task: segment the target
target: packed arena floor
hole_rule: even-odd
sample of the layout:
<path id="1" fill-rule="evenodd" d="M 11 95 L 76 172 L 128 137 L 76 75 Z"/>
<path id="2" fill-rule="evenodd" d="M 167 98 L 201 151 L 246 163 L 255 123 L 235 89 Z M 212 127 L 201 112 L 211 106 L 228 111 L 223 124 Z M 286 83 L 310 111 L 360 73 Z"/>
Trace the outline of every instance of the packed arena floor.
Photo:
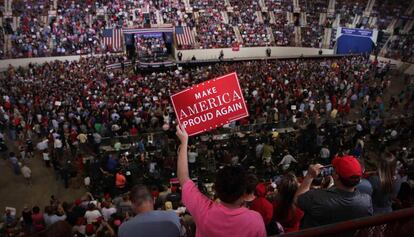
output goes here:
<path id="1" fill-rule="evenodd" d="M 154 0 L 85 0 L 0 0 L 0 211 L 0 237 L 196 237 L 335 236 L 411 236 L 414 217 L 414 0 Z M 230 97 L 240 103 L 240 114 L 231 114 Z M 221 111 L 223 103 L 228 114 L 217 119 L 206 118 Z"/>
<path id="2" fill-rule="evenodd" d="M 394 73 L 387 64 L 378 64 L 363 56 L 331 57 L 210 63 L 201 65 L 186 64 L 159 72 L 140 72 L 129 66 L 113 70 L 106 69 L 108 64 L 126 60 L 119 56 L 82 58 L 79 62 L 54 62 L 22 68 L 9 67 L 0 80 L 0 94 L 1 150 L 8 169 L 29 186 L 35 185 L 38 174 L 32 174 L 31 169 L 36 160 L 43 160 L 45 169 L 50 169 L 62 187 L 84 186 L 89 193 L 71 200 L 60 200 L 53 196 L 46 206 L 9 207 L 3 215 L 1 231 L 7 236 L 64 236 L 65 232 L 80 236 L 131 236 L 137 229 L 142 229 L 143 235 L 168 236 L 224 236 L 208 227 L 215 225 L 214 221 L 201 221 L 207 210 L 201 205 L 220 200 L 214 215 L 223 219 L 220 209 L 231 211 L 236 206 L 244 215 L 232 220 L 237 225 L 246 221 L 252 222 L 247 227 L 228 231 L 243 231 L 249 236 L 273 235 L 365 216 L 375 215 L 413 206 L 412 161 L 414 153 L 412 149 L 414 86 L 413 78 Z M 249 111 L 250 117 L 228 124 L 223 128 L 188 140 L 185 132 L 178 128 L 176 139 L 175 115 L 169 100 L 169 96 L 189 86 L 233 71 L 237 72 Z M 338 175 L 342 166 L 365 167 L 358 175 L 357 195 L 350 199 L 361 203 L 357 212 L 339 214 L 334 217 L 319 216 L 311 209 L 319 205 L 319 209 L 329 213 L 329 205 L 312 203 L 312 195 L 319 195 L 316 190 L 337 190 L 337 176 L 328 170 L 320 174 L 319 166 L 332 163 Z M 163 217 L 176 224 L 171 230 L 158 233 L 154 228 L 133 217 L 137 213 L 144 212 L 143 201 L 148 209 L 174 211 L 177 215 Z M 386 179 L 382 176 L 385 171 L 395 174 Z M 336 164 L 342 158 L 346 164 Z M 391 185 L 388 192 L 383 185 Z"/>

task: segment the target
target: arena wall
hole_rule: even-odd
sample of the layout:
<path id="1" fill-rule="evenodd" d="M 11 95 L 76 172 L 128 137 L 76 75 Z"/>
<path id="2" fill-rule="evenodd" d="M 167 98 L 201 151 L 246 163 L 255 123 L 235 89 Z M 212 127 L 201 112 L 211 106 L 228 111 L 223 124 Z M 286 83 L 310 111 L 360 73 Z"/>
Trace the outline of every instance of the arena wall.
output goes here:
<path id="1" fill-rule="evenodd" d="M 319 50 L 321 49 L 315 48 L 285 47 L 250 47 L 248 48 L 239 48 L 239 51 L 235 51 L 231 48 L 213 49 L 205 49 L 183 50 L 176 50 L 175 54 L 177 59 L 178 52 L 181 52 L 183 56 L 181 60 L 191 60 L 192 57 L 195 56 L 197 60 L 205 60 L 218 59 L 218 58 L 222 49 L 224 54 L 224 59 L 241 58 L 262 58 L 266 57 L 266 49 L 271 48 L 271 57 L 291 57 L 310 56 L 319 55 Z M 335 50 L 329 49 L 322 49 L 323 55 L 333 55 Z"/>
<path id="2" fill-rule="evenodd" d="M 176 50 L 174 52 L 176 58 L 179 51 L 183 54 L 182 60 L 185 61 L 190 60 L 194 55 L 197 60 L 217 60 L 220 54 L 222 49 L 224 54 L 224 59 L 233 59 L 235 58 L 244 59 L 266 58 L 266 49 L 271 48 L 271 58 L 293 58 L 303 56 L 315 56 L 319 55 L 319 49 L 315 48 L 285 47 L 253 47 L 251 48 L 240 48 L 239 51 L 235 51 L 231 48 L 215 49 Z M 82 57 L 88 57 L 84 55 L 76 55 L 74 56 L 46 57 L 38 58 L 24 58 L 0 60 L 0 71 L 6 71 L 9 65 L 12 65 L 16 67 L 23 66 L 23 67 L 27 66 L 31 63 L 41 64 L 47 62 L 58 60 L 63 61 L 73 61 L 78 60 Z M 405 63 L 397 60 L 380 57 L 377 58 L 381 62 L 390 62 L 397 68 L 404 68 L 404 73 L 414 75 L 414 64 Z M 330 49 L 322 49 L 322 55 L 334 55 L 334 51 Z M 375 56 L 371 56 L 372 61 Z M 101 55 L 93 55 L 97 57 Z"/>

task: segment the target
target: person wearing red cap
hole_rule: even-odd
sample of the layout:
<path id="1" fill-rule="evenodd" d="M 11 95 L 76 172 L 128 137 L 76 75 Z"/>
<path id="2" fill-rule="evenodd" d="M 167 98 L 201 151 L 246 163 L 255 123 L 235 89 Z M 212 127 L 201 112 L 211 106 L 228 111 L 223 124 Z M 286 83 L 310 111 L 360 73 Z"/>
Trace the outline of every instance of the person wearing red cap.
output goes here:
<path id="1" fill-rule="evenodd" d="M 318 189 L 310 190 L 311 185 L 313 180 L 321 173 L 322 165 L 318 164 L 310 166 L 306 175 L 295 195 L 295 199 L 299 208 L 304 211 L 304 216 L 301 228 L 306 228 L 329 224 L 359 218 L 373 215 L 373 210 L 371 197 L 367 194 L 360 193 L 355 187 L 359 184 L 362 176 L 362 169 L 358 160 L 352 156 L 345 156 L 341 157 L 337 157 L 331 162 L 335 172 L 333 173 L 334 186 L 328 189 Z"/>
<path id="2" fill-rule="evenodd" d="M 256 198 L 252 201 L 250 209 L 259 212 L 263 218 L 265 225 L 269 224 L 273 216 L 273 206 L 266 198 L 266 185 L 263 183 L 259 183 L 256 187 Z"/>

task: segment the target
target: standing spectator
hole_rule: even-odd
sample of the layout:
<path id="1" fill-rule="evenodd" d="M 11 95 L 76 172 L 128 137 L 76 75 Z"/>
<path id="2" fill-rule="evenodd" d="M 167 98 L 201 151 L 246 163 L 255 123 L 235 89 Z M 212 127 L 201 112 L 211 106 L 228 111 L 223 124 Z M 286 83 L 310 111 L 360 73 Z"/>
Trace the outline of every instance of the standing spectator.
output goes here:
<path id="1" fill-rule="evenodd" d="M 392 212 L 392 200 L 397 197 L 402 183 L 401 177 L 397 173 L 397 158 L 392 154 L 387 152 L 379 158 L 377 162 L 377 174 L 370 177 L 368 179 L 372 186 L 373 191 L 372 194 L 372 199 L 374 214 L 379 214 Z"/>
<path id="2" fill-rule="evenodd" d="M 334 186 L 328 189 L 320 189 L 310 190 L 312 182 L 320 173 L 323 166 L 319 164 L 314 165 L 310 165 L 307 173 L 295 196 L 297 200 L 298 207 L 304 211 L 304 219 L 302 223 L 302 228 L 306 228 L 330 224 L 334 223 L 362 217 L 371 216 L 373 212 L 371 198 L 369 195 L 360 193 L 356 188 L 362 176 L 362 169 L 359 162 L 355 157 L 348 156 L 336 157 L 332 162 L 335 172 L 333 176 L 334 182 Z"/>
<path id="3" fill-rule="evenodd" d="M 150 192 L 146 186 L 134 186 L 131 191 L 130 198 L 133 204 L 133 212 L 137 215 L 121 225 L 118 232 L 119 237 L 140 237 L 146 236 L 169 237 L 175 237 L 180 236 L 181 230 L 181 226 L 180 221 L 176 213 L 172 211 L 154 211 L 153 199 Z"/>
<path id="4" fill-rule="evenodd" d="M 300 222 L 304 214 L 302 210 L 297 207 L 294 202 L 294 197 L 299 185 L 296 178 L 293 174 L 289 173 L 283 177 L 278 186 L 278 194 L 277 199 L 273 202 L 274 212 L 274 220 L 281 224 L 286 234 L 287 233 L 297 231 L 299 230 Z"/>
<path id="5" fill-rule="evenodd" d="M 32 224 L 35 232 L 39 232 L 45 229 L 44 214 L 40 212 L 40 208 L 38 206 L 34 206 L 32 210 Z"/>
<path id="6" fill-rule="evenodd" d="M 89 224 L 96 222 L 102 215 L 98 209 L 96 208 L 95 204 L 91 203 L 89 203 L 88 206 L 88 210 L 86 211 L 84 216 L 87 221 L 88 225 Z"/>
<path id="7" fill-rule="evenodd" d="M 106 201 L 102 203 L 102 214 L 105 221 L 111 220 L 110 219 L 112 215 L 113 214 L 117 212 L 117 209 L 113 206 L 111 202 Z"/>
<path id="8" fill-rule="evenodd" d="M 292 162 L 298 163 L 297 162 L 297 161 L 292 155 L 291 156 L 287 150 L 285 150 L 285 154 L 286 154 L 282 159 L 279 164 L 279 166 L 282 166 L 283 171 L 284 171 L 288 170 Z"/>
<path id="9" fill-rule="evenodd" d="M 184 128 L 177 126 L 177 135 L 181 143 L 178 156 L 177 174 L 182 188 L 182 201 L 193 217 L 197 226 L 197 236 L 237 236 L 241 237 L 246 236 L 252 237 L 255 236 L 259 237 L 266 236 L 266 232 L 263 220 L 259 213 L 250 210 L 242 206 L 246 192 L 247 178 L 246 172 L 239 166 L 227 166 L 218 171 L 216 178 L 215 187 L 217 195 L 221 203 L 214 202 L 202 194 L 189 177 L 187 152 L 188 148 L 188 135 Z"/>
<path id="10" fill-rule="evenodd" d="M 10 152 L 9 155 L 9 161 L 15 175 L 19 175 L 20 173 L 20 167 L 17 157 L 16 157 L 14 152 Z"/>
<path id="11" fill-rule="evenodd" d="M 25 164 L 24 163 L 21 167 L 21 172 L 26 181 L 27 184 L 30 185 L 32 184 L 31 177 L 32 172 L 30 168 Z"/>

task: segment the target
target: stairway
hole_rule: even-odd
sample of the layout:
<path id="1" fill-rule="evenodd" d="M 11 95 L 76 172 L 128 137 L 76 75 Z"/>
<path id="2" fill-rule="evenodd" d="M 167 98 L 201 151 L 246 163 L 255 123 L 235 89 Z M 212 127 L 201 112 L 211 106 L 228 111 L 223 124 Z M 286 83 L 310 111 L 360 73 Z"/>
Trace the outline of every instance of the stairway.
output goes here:
<path id="1" fill-rule="evenodd" d="M 411 1 L 411 3 L 407 9 L 405 13 L 405 15 L 409 15 L 408 16 L 413 14 L 414 12 L 414 1 Z"/>
<path id="2" fill-rule="evenodd" d="M 414 20 L 411 20 L 407 22 L 404 26 L 402 30 L 402 33 L 409 33 L 413 27 L 414 25 Z"/>
<path id="3" fill-rule="evenodd" d="M 228 24 L 229 24 L 229 19 L 228 15 L 226 11 L 221 11 L 221 14 L 223 19 L 223 23 Z"/>
<path id="4" fill-rule="evenodd" d="M 272 28 L 270 27 L 266 27 L 266 30 L 270 40 L 270 44 L 273 45 L 275 44 L 275 41 Z"/>
<path id="5" fill-rule="evenodd" d="M 269 11 L 271 12 L 268 12 L 270 20 L 268 21 L 272 24 L 275 24 L 276 22 L 275 16 L 273 11 Z"/>
<path id="6" fill-rule="evenodd" d="M 319 18 L 319 23 L 317 24 L 321 25 L 324 25 L 326 21 L 327 15 L 327 13 L 320 13 Z"/>
<path id="7" fill-rule="evenodd" d="M 263 16 L 261 12 L 262 11 L 256 11 L 255 13 L 257 17 L 256 19 L 257 23 L 264 23 Z"/>
<path id="8" fill-rule="evenodd" d="M 332 34 L 332 28 L 325 28 L 324 31 L 324 35 L 322 43 L 322 48 L 329 48 L 331 38 Z"/>
<path id="9" fill-rule="evenodd" d="M 183 0 L 186 10 L 191 8 L 191 5 L 189 0 Z"/>
<path id="10" fill-rule="evenodd" d="M 398 19 L 393 19 L 386 29 L 386 31 L 392 34 L 394 30 L 396 23 L 397 25 Z"/>
<path id="11" fill-rule="evenodd" d="M 287 20 L 288 24 L 294 24 L 294 22 L 293 13 L 291 12 L 287 12 Z"/>
<path id="12" fill-rule="evenodd" d="M 335 19 L 332 25 L 332 28 L 338 28 L 340 24 L 340 14 L 337 14 Z"/>
<path id="13" fill-rule="evenodd" d="M 237 26 L 233 26 L 233 29 L 236 36 L 238 42 L 242 44 L 244 43 L 243 39 L 239 30 Z"/>
<path id="14" fill-rule="evenodd" d="M 259 0 L 259 4 L 263 12 L 267 12 L 267 8 L 265 2 L 265 0 Z"/>
<path id="15" fill-rule="evenodd" d="M 365 9 L 363 13 L 364 16 L 370 16 L 374 5 L 375 5 L 375 1 L 377 0 L 369 0 Z"/>
<path id="16" fill-rule="evenodd" d="M 295 13 L 299 13 L 300 11 L 299 0 L 293 0 L 293 10 Z"/>
<path id="17" fill-rule="evenodd" d="M 377 47 L 380 48 L 380 55 L 384 55 L 387 51 L 387 46 L 391 40 L 395 39 L 398 36 L 390 36 L 392 35 L 388 33 L 384 33 L 381 41 L 379 42 L 377 42 Z"/>
<path id="18" fill-rule="evenodd" d="M 356 28 L 356 27 L 361 20 L 361 16 L 359 15 L 355 15 L 353 21 L 353 23 L 352 23 L 350 28 Z"/>
<path id="19" fill-rule="evenodd" d="M 157 25 L 160 26 L 164 24 L 164 19 L 163 19 L 159 10 L 155 10 L 157 11 L 155 12 Z"/>
<path id="20" fill-rule="evenodd" d="M 301 12 L 300 15 L 300 25 L 303 27 L 307 26 L 307 19 L 306 14 L 305 12 Z"/>
<path id="21" fill-rule="evenodd" d="M 368 22 L 368 26 L 372 28 L 374 28 L 374 26 L 375 26 L 377 21 L 377 17 L 375 15 L 374 17 L 370 17 Z"/>
<path id="22" fill-rule="evenodd" d="M 298 47 L 302 46 L 301 45 L 301 27 L 296 27 L 294 28 L 295 40 L 295 45 Z"/>
<path id="23" fill-rule="evenodd" d="M 335 0 L 329 0 L 328 8 L 327 12 L 331 14 L 334 14 L 335 10 L 335 2 L 336 4 Z"/>

